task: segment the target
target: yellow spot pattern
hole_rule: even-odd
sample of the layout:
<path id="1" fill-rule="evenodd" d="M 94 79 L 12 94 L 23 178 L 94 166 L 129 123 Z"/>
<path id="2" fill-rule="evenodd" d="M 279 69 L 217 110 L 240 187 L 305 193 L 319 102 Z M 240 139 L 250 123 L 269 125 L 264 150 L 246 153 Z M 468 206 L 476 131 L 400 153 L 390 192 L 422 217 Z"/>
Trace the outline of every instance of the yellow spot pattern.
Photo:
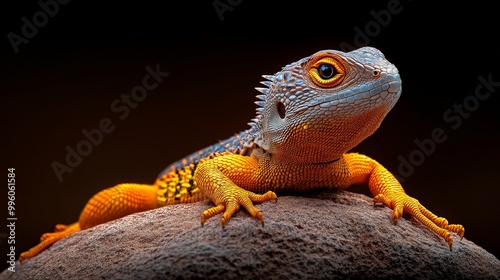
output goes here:
<path id="1" fill-rule="evenodd" d="M 190 164 L 182 169 L 176 171 L 172 171 L 166 174 L 156 181 L 155 185 L 157 188 L 157 197 L 158 205 L 161 206 L 179 203 L 188 203 L 200 201 L 205 199 L 203 194 L 196 186 L 196 182 L 193 178 L 194 169 L 196 169 L 194 164 Z"/>

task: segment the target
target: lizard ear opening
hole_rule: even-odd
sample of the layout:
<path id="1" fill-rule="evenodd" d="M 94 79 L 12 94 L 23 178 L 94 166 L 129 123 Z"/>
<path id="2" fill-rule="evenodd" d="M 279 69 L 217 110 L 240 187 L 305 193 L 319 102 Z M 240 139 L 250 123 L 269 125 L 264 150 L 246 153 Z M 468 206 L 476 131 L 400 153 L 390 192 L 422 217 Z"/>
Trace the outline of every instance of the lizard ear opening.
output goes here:
<path id="1" fill-rule="evenodd" d="M 278 102 L 277 105 L 277 110 L 280 118 L 283 119 L 285 118 L 286 114 L 286 110 L 284 104 L 282 102 Z"/>

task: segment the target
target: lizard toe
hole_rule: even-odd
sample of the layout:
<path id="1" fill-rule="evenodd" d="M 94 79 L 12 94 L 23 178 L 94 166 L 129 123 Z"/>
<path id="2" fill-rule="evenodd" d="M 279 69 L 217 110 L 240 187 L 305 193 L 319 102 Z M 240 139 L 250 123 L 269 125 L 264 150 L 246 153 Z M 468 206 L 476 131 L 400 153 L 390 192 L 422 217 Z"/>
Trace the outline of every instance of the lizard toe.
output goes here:
<path id="1" fill-rule="evenodd" d="M 225 211 L 225 206 L 222 204 L 220 204 L 216 206 L 208 209 L 204 211 L 201 217 L 201 225 L 203 226 L 206 221 L 210 218 L 216 215 Z"/>
<path id="2" fill-rule="evenodd" d="M 431 230 L 443 238 L 449 246 L 451 251 L 453 243 L 453 238 L 450 232 L 454 232 L 463 237 L 464 231 L 464 227 L 461 225 L 450 225 L 446 219 L 442 217 L 438 217 L 422 205 L 418 200 L 403 193 L 396 193 L 383 196 L 383 203 L 394 209 L 392 216 L 392 219 L 395 221 L 402 216 L 403 212 L 411 215 Z"/>

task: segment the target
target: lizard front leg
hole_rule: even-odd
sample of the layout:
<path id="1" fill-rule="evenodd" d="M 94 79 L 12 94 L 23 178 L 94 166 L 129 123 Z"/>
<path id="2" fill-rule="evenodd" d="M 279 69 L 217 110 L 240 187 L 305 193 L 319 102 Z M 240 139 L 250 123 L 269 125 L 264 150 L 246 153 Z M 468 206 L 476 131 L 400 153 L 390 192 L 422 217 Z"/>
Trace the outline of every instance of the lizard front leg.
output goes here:
<path id="1" fill-rule="evenodd" d="M 382 203 L 394 210 L 392 216 L 393 221 L 396 222 L 405 213 L 409 213 L 422 223 L 444 239 L 449 245 L 451 250 L 453 242 L 450 232 L 458 233 L 462 238 L 465 230 L 463 226 L 458 224 L 449 224 L 445 218 L 439 217 L 434 214 L 419 203 L 419 201 L 407 195 L 398 181 L 392 174 L 379 163 L 372 159 L 364 155 L 353 153 L 349 153 L 344 156 L 351 174 L 351 184 L 368 184 L 370 190 L 374 196 L 374 203 Z"/>
<path id="2" fill-rule="evenodd" d="M 233 214 L 242 206 L 254 217 L 263 223 L 263 219 L 262 212 L 253 205 L 253 203 L 259 203 L 270 200 L 277 200 L 275 192 L 269 191 L 264 194 L 257 194 L 251 191 L 257 189 L 257 179 L 258 166 L 255 158 L 227 152 L 223 154 L 215 155 L 209 158 L 204 159 L 199 163 L 194 175 L 197 186 L 204 194 L 208 198 L 216 205 L 204 211 L 201 217 L 201 223 L 202 225 L 210 218 L 220 213 L 224 212 L 221 221 L 222 227 L 224 227 Z M 237 181 L 241 186 L 236 185 Z"/>

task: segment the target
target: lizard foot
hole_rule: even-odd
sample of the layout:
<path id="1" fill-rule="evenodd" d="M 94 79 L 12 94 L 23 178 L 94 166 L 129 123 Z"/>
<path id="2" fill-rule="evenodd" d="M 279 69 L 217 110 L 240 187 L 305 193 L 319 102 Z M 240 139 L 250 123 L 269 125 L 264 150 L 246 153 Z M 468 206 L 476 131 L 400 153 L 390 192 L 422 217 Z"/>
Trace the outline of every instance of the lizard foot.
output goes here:
<path id="1" fill-rule="evenodd" d="M 253 205 L 253 203 L 259 203 L 271 200 L 277 200 L 277 196 L 274 192 L 270 191 L 264 194 L 257 194 L 243 189 L 235 185 L 226 188 L 220 197 L 215 197 L 216 206 L 208 209 L 204 211 L 201 217 L 201 221 L 202 227 L 206 220 L 220 213 L 224 212 L 221 221 L 222 227 L 224 228 L 226 224 L 234 213 L 242 206 L 250 213 L 250 215 L 259 220 L 264 226 L 264 222 L 262 212 Z"/>
<path id="2" fill-rule="evenodd" d="M 449 224 L 445 218 L 439 217 L 437 216 L 420 204 L 418 200 L 409 196 L 403 192 L 404 193 L 393 193 L 390 195 L 378 194 L 374 199 L 374 203 L 382 203 L 393 209 L 392 219 L 395 223 L 403 214 L 403 212 L 408 213 L 415 217 L 419 221 L 441 237 L 443 237 L 450 247 L 451 251 L 453 243 L 453 238 L 449 232 L 455 232 L 462 238 L 463 238 L 465 230 L 463 226 L 458 224 Z"/>
<path id="3" fill-rule="evenodd" d="M 42 251 L 54 243 L 72 234 L 81 230 L 78 222 L 67 226 L 60 224 L 56 225 L 55 232 L 51 233 L 46 233 L 41 236 L 39 244 L 27 251 L 20 254 L 19 259 L 20 262 L 35 256 Z"/>

